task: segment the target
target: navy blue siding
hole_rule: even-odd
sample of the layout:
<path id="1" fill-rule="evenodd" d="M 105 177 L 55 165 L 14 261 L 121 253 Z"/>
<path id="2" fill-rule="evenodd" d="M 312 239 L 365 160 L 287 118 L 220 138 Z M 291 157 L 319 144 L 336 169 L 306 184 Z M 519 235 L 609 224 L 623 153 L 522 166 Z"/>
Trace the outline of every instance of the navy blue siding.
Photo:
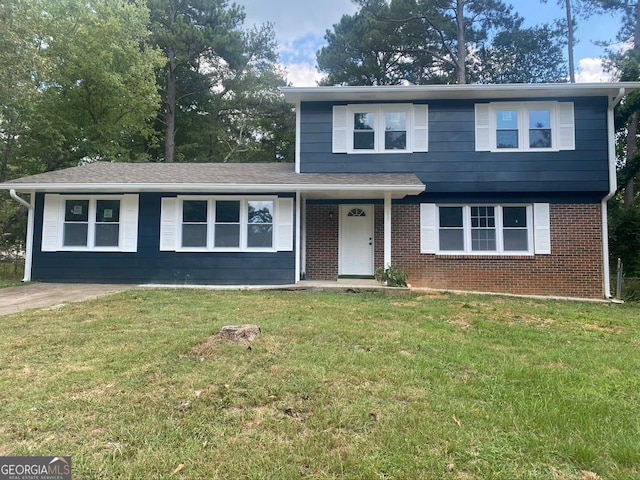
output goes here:
<path id="1" fill-rule="evenodd" d="M 129 253 L 111 252 L 41 252 L 44 194 L 38 194 L 36 200 L 32 278 L 34 281 L 51 282 L 145 283 L 180 284 L 249 285 L 267 285 L 290 284 L 295 282 L 295 252 L 199 252 L 195 253 L 161 252 L 159 248 L 161 194 L 140 194 L 139 209 L 138 251 Z"/>
<path id="2" fill-rule="evenodd" d="M 331 149 L 332 127 L 332 103 L 304 102 L 301 107 L 301 171 L 305 173 L 377 173 L 415 173 L 427 186 L 426 191 L 434 194 L 462 192 L 469 193 L 502 193 L 515 192 L 548 193 L 572 192 L 605 194 L 609 189 L 607 122 L 607 98 L 574 98 L 557 100 L 574 102 L 576 142 L 576 150 L 555 152 L 523 152 L 509 153 L 475 152 L 474 100 L 424 102 L 429 104 L 429 152 L 409 154 L 332 154 Z"/>

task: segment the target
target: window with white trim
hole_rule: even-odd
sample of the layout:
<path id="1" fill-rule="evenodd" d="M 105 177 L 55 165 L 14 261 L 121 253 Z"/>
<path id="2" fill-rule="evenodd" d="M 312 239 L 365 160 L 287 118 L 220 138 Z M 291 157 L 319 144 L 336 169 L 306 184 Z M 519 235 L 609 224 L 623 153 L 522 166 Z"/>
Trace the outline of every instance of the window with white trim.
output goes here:
<path id="1" fill-rule="evenodd" d="M 43 222 L 42 251 L 72 251 L 76 250 L 105 251 L 137 251 L 138 210 L 138 195 L 62 196 L 57 194 L 46 194 L 44 203 Z"/>
<path id="2" fill-rule="evenodd" d="M 162 198 L 161 225 L 161 250 L 186 251 L 289 251 L 293 249 L 293 221 L 294 211 L 292 198 L 262 197 L 227 197 L 182 196 Z"/>
<path id="3" fill-rule="evenodd" d="M 333 106 L 333 153 L 400 153 L 423 152 L 428 151 L 428 105 L 398 104 L 351 104 Z"/>
<path id="4" fill-rule="evenodd" d="M 476 139 L 476 151 L 508 152 L 521 151 L 550 151 L 575 150 L 575 131 L 574 108 L 572 102 L 494 102 L 475 105 Z"/>
<path id="5" fill-rule="evenodd" d="M 539 248 L 536 242 L 547 245 L 549 232 L 548 221 L 548 204 L 521 205 L 449 205 L 421 204 L 421 253 L 492 255 L 530 255 L 534 253 L 549 253 Z M 539 211 L 539 218 L 534 229 L 534 210 Z M 537 207 L 547 205 L 546 215 L 544 208 Z"/>

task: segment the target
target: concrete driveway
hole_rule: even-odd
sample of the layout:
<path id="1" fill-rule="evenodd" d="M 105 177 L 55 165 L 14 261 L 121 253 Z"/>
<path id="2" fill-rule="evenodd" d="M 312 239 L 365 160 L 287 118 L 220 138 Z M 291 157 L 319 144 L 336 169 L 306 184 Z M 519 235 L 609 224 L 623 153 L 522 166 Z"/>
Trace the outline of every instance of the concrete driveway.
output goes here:
<path id="1" fill-rule="evenodd" d="M 27 285 L 16 287 L 0 288 L 0 316 L 16 313 L 31 309 L 50 307 L 72 302 L 77 302 L 96 298 L 127 290 L 136 287 L 132 285 L 92 284 L 72 284 L 32 283 Z"/>

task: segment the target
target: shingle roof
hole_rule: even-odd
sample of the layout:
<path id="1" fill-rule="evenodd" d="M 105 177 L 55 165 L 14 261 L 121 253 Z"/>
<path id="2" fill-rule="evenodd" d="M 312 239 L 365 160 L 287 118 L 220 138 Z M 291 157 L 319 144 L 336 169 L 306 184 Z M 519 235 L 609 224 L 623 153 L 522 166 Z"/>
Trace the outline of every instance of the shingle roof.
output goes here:
<path id="1" fill-rule="evenodd" d="M 97 162 L 91 164 L 24 177 L 0 184 L 0 188 L 5 189 L 66 192 L 75 191 L 188 191 L 214 192 L 251 191 L 271 192 L 287 190 L 312 191 L 332 190 L 385 191 L 408 194 L 417 194 L 424 190 L 424 184 L 413 174 L 382 173 L 378 174 L 343 173 L 332 174 L 316 173 L 295 173 L 295 166 L 290 163 L 117 163 Z"/>

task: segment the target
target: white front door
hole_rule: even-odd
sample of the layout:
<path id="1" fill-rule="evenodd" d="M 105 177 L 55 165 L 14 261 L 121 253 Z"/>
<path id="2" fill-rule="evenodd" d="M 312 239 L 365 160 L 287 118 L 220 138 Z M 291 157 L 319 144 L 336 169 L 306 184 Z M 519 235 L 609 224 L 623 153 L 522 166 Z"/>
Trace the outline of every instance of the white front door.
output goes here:
<path id="1" fill-rule="evenodd" d="M 340 205 L 339 275 L 350 275 L 369 276 L 374 274 L 374 219 L 373 215 L 374 209 L 372 205 Z"/>

